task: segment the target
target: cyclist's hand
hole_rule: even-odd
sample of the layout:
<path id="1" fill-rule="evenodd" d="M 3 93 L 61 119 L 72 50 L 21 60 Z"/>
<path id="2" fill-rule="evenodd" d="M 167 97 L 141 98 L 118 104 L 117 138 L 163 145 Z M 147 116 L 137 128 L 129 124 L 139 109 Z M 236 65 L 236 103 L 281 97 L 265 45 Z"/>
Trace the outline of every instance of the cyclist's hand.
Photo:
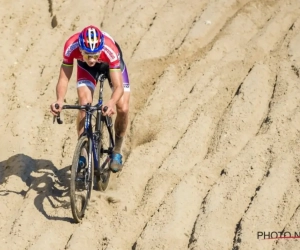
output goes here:
<path id="1" fill-rule="evenodd" d="M 55 116 L 56 116 L 61 112 L 63 105 L 61 102 L 57 101 L 53 103 L 50 105 L 50 112 Z"/>
<path id="2" fill-rule="evenodd" d="M 113 104 L 109 101 L 106 105 L 103 106 L 102 111 L 104 116 L 111 116 L 115 114 L 115 105 L 111 105 Z"/>

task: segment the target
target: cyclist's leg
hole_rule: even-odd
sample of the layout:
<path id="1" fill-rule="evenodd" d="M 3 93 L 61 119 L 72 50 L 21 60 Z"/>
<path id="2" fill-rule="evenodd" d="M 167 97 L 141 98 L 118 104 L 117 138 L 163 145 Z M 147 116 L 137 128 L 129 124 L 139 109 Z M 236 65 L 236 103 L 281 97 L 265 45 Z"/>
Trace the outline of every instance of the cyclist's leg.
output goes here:
<path id="1" fill-rule="evenodd" d="M 92 103 L 93 93 L 93 89 L 84 84 L 80 84 L 80 86 L 78 86 L 79 84 L 77 85 L 77 89 L 79 105 L 85 105 L 88 103 Z M 77 126 L 78 138 L 82 134 L 84 130 L 84 126 L 85 112 L 80 110 L 79 112 L 78 110 L 77 121 Z"/>
<path id="2" fill-rule="evenodd" d="M 124 137 L 128 124 L 129 103 L 130 97 L 130 86 L 128 74 L 126 64 L 125 64 L 120 46 L 116 43 L 116 45 L 120 53 L 120 61 L 121 65 L 120 66 L 122 74 L 124 93 L 116 105 L 117 111 L 117 115 L 115 123 L 115 133 L 117 137 Z M 117 144 L 116 146 L 117 150 L 115 150 L 119 152 L 121 151 L 118 146 Z"/>
<path id="3" fill-rule="evenodd" d="M 123 140 L 120 140 L 122 138 L 124 137 L 127 129 L 129 117 L 129 108 L 130 92 L 126 90 L 123 95 L 118 102 L 116 106 L 117 108 L 117 114 L 115 122 L 115 134 L 116 140 L 115 145 L 116 143 L 115 150 L 116 152 L 121 153 L 121 149 L 122 143 Z M 119 139 L 120 143 L 117 143 Z"/>
<path id="4" fill-rule="evenodd" d="M 93 67 L 89 67 L 86 63 L 79 61 L 77 63 L 77 89 L 78 99 L 79 105 L 85 105 L 88 103 L 92 103 L 93 99 L 93 95 L 96 84 L 96 78 L 95 68 Z M 84 126 L 85 112 L 83 111 L 79 111 L 77 117 L 77 127 L 78 137 L 82 134 L 84 130 Z"/>
<path id="5" fill-rule="evenodd" d="M 123 82 L 124 89 L 124 93 L 116 105 L 117 110 L 117 114 L 115 122 L 115 144 L 113 158 L 110 168 L 115 172 L 119 171 L 122 167 L 122 157 L 121 152 L 123 141 L 123 139 L 125 135 L 128 124 L 129 116 L 129 109 L 130 91 L 130 87 L 128 75 L 126 66 L 121 55 L 121 66 Z"/>

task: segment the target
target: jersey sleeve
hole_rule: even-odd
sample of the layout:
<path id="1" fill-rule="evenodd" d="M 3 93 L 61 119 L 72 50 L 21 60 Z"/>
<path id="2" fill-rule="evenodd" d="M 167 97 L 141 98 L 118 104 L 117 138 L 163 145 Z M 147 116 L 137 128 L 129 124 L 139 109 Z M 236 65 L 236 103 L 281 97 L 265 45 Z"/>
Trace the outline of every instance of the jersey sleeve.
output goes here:
<path id="1" fill-rule="evenodd" d="M 78 50 L 78 40 L 74 39 L 77 37 L 75 36 L 71 36 L 66 42 L 64 46 L 63 55 L 63 65 L 70 66 L 72 67 L 75 56 L 75 52 L 77 48 Z"/>
<path id="2" fill-rule="evenodd" d="M 120 54 L 116 46 L 114 44 L 110 46 L 105 45 L 104 47 L 104 51 L 106 55 L 109 60 L 109 68 L 112 69 L 120 69 Z"/>

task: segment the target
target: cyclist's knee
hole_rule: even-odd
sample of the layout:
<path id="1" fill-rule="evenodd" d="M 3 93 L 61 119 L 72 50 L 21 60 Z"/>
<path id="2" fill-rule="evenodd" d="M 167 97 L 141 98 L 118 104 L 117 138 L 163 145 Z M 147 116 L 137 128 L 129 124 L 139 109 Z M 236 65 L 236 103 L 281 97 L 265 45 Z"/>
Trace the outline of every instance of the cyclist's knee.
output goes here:
<path id="1" fill-rule="evenodd" d="M 85 105 L 89 103 L 92 103 L 92 97 L 91 93 L 87 92 L 79 94 L 78 95 L 78 99 L 79 105 Z"/>
<path id="2" fill-rule="evenodd" d="M 127 104 L 123 103 L 122 105 L 118 105 L 117 107 L 117 111 L 118 115 L 127 115 L 129 112 L 129 106 Z"/>
<path id="3" fill-rule="evenodd" d="M 129 106 L 130 92 L 124 92 L 123 96 L 121 98 L 118 102 L 116 106 L 118 114 L 119 113 L 128 114 L 129 110 Z"/>

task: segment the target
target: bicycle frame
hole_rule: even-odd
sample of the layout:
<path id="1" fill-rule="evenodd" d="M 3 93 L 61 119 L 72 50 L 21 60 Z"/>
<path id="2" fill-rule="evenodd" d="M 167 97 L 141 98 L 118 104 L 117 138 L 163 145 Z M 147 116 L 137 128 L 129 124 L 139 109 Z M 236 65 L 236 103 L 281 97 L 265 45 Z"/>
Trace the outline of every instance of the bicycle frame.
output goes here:
<path id="1" fill-rule="evenodd" d="M 104 82 L 107 78 L 104 74 L 100 74 L 97 81 L 100 83 L 99 92 L 99 96 L 98 103 L 92 107 L 90 103 L 86 105 L 64 105 L 62 109 L 73 109 L 84 110 L 86 114 L 85 117 L 84 130 L 83 135 L 87 135 L 88 139 L 89 147 L 89 157 L 88 167 L 92 166 L 91 159 L 92 159 L 91 155 L 93 152 L 94 167 L 98 175 L 102 174 L 104 168 L 110 161 L 114 146 L 114 141 L 112 133 L 109 127 L 113 126 L 111 118 L 106 116 L 102 116 L 103 96 L 103 88 Z M 99 143 L 101 135 L 102 137 L 101 130 L 101 119 L 104 119 L 105 124 L 108 130 L 111 143 L 107 149 L 99 148 Z M 94 111 L 97 111 L 95 128 L 94 133 L 92 127 L 92 119 Z M 100 161 L 99 156 L 104 153 L 108 154 L 104 162 L 100 165 Z M 60 116 L 57 116 L 57 122 L 62 125 L 63 121 L 60 118 Z"/>
<path id="2" fill-rule="evenodd" d="M 111 118 L 106 116 L 102 116 L 102 110 L 100 109 L 101 110 L 97 110 L 96 122 L 95 127 L 95 131 L 92 136 L 93 140 L 93 148 L 94 162 L 97 167 L 95 169 L 99 171 L 98 174 L 102 174 L 104 168 L 110 161 L 114 146 L 114 141 L 111 129 L 108 128 L 113 126 Z M 112 142 L 112 145 L 109 145 L 108 149 L 103 149 L 103 147 L 98 147 L 100 137 L 104 136 L 100 133 L 102 132 L 101 127 L 101 119 L 104 119 L 105 124 L 109 134 L 110 140 L 108 141 Z M 103 87 L 106 76 L 102 73 L 98 78 L 98 82 L 100 83 L 99 90 L 99 97 L 97 105 L 102 106 L 103 102 Z M 100 161 L 98 157 L 105 152 L 108 156 L 101 166 L 100 165 Z M 112 85 L 109 82 L 110 86 Z"/>

